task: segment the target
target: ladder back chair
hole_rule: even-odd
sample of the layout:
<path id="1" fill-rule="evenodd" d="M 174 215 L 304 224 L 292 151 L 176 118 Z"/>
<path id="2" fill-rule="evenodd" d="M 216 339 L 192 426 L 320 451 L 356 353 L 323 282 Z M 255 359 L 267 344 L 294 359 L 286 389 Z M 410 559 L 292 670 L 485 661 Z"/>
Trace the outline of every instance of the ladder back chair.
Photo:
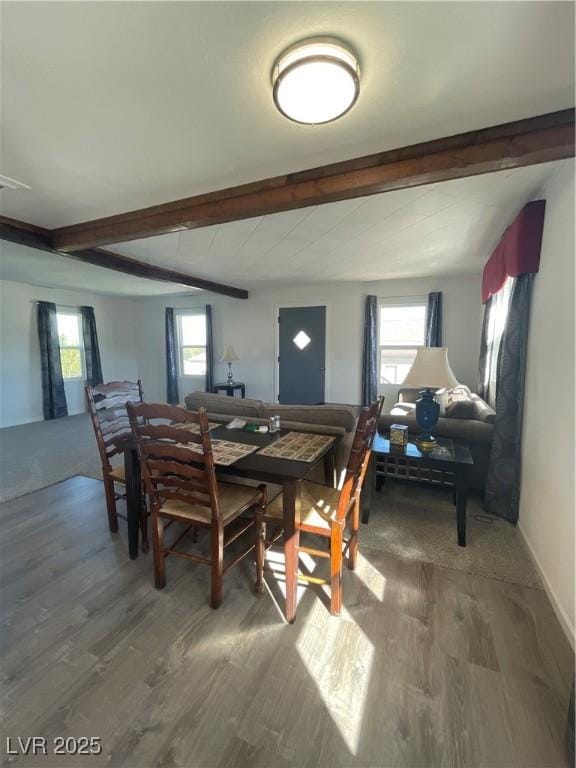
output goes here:
<path id="1" fill-rule="evenodd" d="M 109 528 L 111 532 L 118 532 L 118 517 L 126 517 L 117 513 L 116 501 L 125 497 L 125 493 L 116 493 L 115 485 L 125 486 L 124 464 L 115 467 L 110 463 L 113 457 L 123 453 L 126 440 L 132 436 L 126 405 L 129 401 L 143 402 L 143 394 L 141 380 L 136 382 L 126 381 L 115 381 L 85 388 L 88 407 L 101 459 Z M 140 522 L 143 551 L 148 551 L 147 516 L 145 501 L 143 501 Z"/>
<path id="2" fill-rule="evenodd" d="M 335 615 L 340 615 L 342 603 L 342 560 L 347 557 L 348 566 L 352 571 L 356 567 L 359 545 L 360 507 L 360 496 L 370 458 L 372 444 L 384 400 L 381 396 L 368 408 L 364 408 L 360 414 L 341 490 L 306 480 L 301 483 L 300 507 L 297 511 L 296 527 L 299 532 L 311 534 L 328 539 L 328 551 L 299 545 L 297 549 L 310 555 L 330 559 L 331 585 L 330 612 Z M 280 495 L 267 507 L 263 521 L 275 527 L 282 526 L 282 499 Z M 321 579 L 299 574 L 300 579 L 317 583 L 327 583 Z"/>
<path id="3" fill-rule="evenodd" d="M 261 594 L 263 585 L 264 540 L 263 516 L 266 503 L 266 486 L 252 487 L 217 481 L 207 413 L 203 407 L 196 413 L 182 407 L 163 404 L 138 404 L 128 403 L 127 408 L 132 429 L 137 441 L 143 477 L 150 500 L 155 586 L 160 589 L 166 585 L 166 557 L 172 554 L 211 566 L 211 607 L 218 608 L 222 602 L 223 574 L 254 550 L 256 557 L 256 594 Z M 210 534 L 210 557 L 176 549 L 176 545 L 191 531 L 206 528 Z M 251 530 L 253 538 L 244 549 L 224 566 L 224 550 L 234 541 Z M 168 547 L 165 543 L 163 530 L 175 522 L 183 523 L 186 527 Z"/>

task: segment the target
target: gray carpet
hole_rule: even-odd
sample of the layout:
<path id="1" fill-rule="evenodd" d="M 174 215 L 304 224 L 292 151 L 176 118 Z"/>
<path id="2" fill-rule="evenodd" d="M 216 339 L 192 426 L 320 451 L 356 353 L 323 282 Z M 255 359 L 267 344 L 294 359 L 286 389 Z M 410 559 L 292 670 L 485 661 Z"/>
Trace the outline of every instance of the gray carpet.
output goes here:
<path id="1" fill-rule="evenodd" d="M 484 514 L 478 497 L 471 497 L 468 507 L 468 547 L 462 548 L 456 545 L 455 513 L 450 490 L 388 481 L 381 492 L 375 492 L 370 521 L 361 531 L 361 547 L 387 552 L 400 557 L 409 558 L 530 587 L 542 587 L 539 578 L 517 529 L 496 518 L 489 518 Z M 89 417 L 84 414 L 51 421 L 38 422 L 0 430 L 0 501 L 6 501 L 76 475 L 101 478 L 101 466 Z"/>
<path id="2" fill-rule="evenodd" d="M 543 588 L 540 579 L 518 529 L 501 519 L 485 514 L 479 495 L 471 494 L 467 505 L 467 547 L 459 547 L 456 538 L 456 518 L 451 489 L 391 481 L 387 481 L 380 492 L 374 492 L 369 524 L 361 526 L 361 547 L 375 549 L 403 557 L 431 563 L 530 587 Z"/>
<path id="3" fill-rule="evenodd" d="M 54 420 L 38 422 L 0 429 L 0 501 L 6 501 L 79 474 L 101 479 L 101 464 L 90 420 L 86 413 Z"/>

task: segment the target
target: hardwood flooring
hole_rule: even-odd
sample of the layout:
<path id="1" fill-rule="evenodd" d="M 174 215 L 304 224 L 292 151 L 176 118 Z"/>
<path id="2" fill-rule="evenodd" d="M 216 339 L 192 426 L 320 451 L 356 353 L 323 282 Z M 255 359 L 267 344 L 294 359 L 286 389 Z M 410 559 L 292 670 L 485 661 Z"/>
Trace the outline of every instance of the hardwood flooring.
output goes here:
<path id="1" fill-rule="evenodd" d="M 285 625 L 273 598 L 281 591 L 281 576 L 267 575 L 268 591 L 258 600 L 250 591 L 254 571 L 246 561 L 225 578 L 223 606 L 216 612 L 208 607 L 209 569 L 176 558 L 168 559 L 166 589 L 153 589 L 151 554 L 128 561 L 125 530 L 114 536 L 107 531 L 103 486 L 99 481 L 78 477 L 4 504 L 1 513 L 2 716 L 2 757 L 5 764 L 36 766 L 225 767 L 356 766 L 565 766 L 563 746 L 573 657 L 544 592 L 368 550 L 362 552 L 357 573 L 344 572 L 344 613 L 339 619 L 328 615 L 326 594 L 303 589 L 295 625 Z M 102 755 L 86 757 L 51 755 L 54 736 L 97 736 L 102 741 Z M 48 740 L 48 756 L 6 755 L 6 737 L 42 736 Z"/>

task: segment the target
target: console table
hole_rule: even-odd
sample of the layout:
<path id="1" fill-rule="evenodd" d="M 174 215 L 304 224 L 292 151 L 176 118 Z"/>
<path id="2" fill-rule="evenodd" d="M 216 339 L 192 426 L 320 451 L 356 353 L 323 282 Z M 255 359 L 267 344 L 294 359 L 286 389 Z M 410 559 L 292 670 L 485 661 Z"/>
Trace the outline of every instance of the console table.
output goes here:
<path id="1" fill-rule="evenodd" d="M 213 392 L 217 394 L 220 390 L 225 390 L 227 395 L 233 397 L 235 396 L 234 391 L 239 389 L 241 398 L 245 398 L 245 384 L 240 382 L 234 382 L 230 383 L 218 383 L 213 386 Z"/>
<path id="2" fill-rule="evenodd" d="M 465 441 L 439 438 L 437 447 L 430 451 L 422 452 L 414 442 L 409 442 L 405 448 L 399 448 L 390 444 L 390 440 L 377 432 L 373 441 L 370 474 L 366 482 L 370 496 L 374 489 L 379 490 L 383 479 L 387 476 L 436 484 L 448 484 L 454 486 L 456 508 L 458 545 L 466 547 L 466 510 L 468 486 L 468 471 L 474 462 L 468 445 Z M 367 523 L 369 518 L 370 500 L 367 504 L 363 504 L 363 522 Z"/>

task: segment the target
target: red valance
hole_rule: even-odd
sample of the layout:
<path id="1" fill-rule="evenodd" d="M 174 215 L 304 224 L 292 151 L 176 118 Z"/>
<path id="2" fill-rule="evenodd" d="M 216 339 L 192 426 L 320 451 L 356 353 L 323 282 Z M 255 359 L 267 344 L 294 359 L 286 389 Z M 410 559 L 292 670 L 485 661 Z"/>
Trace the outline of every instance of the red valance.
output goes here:
<path id="1" fill-rule="evenodd" d="M 499 244 L 485 265 L 482 283 L 482 302 L 486 303 L 491 296 L 499 292 L 507 277 L 515 277 L 524 273 L 537 273 L 539 269 L 540 256 L 546 200 L 539 200 L 528 203 L 505 232 Z"/>

